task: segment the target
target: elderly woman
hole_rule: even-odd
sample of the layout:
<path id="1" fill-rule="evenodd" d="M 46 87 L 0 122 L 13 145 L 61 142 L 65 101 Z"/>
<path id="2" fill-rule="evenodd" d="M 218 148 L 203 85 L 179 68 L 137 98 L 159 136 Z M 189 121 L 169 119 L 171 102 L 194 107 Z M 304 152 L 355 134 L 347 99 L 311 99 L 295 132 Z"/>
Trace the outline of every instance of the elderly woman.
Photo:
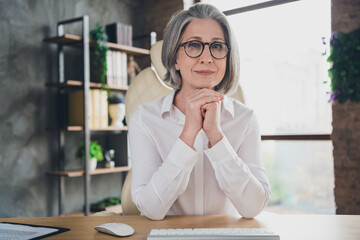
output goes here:
<path id="1" fill-rule="evenodd" d="M 129 134 L 133 173 L 132 188 L 132 199 L 142 214 L 151 219 L 160 220 L 166 215 L 194 215 L 215 214 L 240 215 L 247 218 L 252 218 L 261 212 L 268 202 L 270 194 L 270 187 L 261 158 L 259 125 L 253 111 L 238 101 L 224 96 L 238 84 L 239 60 L 237 46 L 229 25 L 224 15 L 215 7 L 205 4 L 196 4 L 188 10 L 177 13 L 170 20 L 165 30 L 162 52 L 162 61 L 168 72 L 164 81 L 175 89 L 171 94 L 149 103 L 142 104 L 132 115 L 129 124 Z"/>

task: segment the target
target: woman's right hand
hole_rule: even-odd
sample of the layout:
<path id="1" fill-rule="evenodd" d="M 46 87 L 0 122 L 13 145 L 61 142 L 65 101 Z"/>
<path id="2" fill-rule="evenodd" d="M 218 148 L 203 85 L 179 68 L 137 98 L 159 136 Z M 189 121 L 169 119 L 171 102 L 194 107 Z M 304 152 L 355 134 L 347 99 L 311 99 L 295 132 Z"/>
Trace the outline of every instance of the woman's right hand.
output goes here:
<path id="1" fill-rule="evenodd" d="M 184 128 L 179 138 L 186 143 L 190 147 L 194 148 L 194 144 L 196 136 L 203 127 L 203 115 L 204 117 L 203 111 L 205 111 L 202 106 L 209 103 L 218 102 L 224 99 L 223 95 L 213 90 L 204 88 L 205 89 L 194 90 L 190 95 L 185 98 L 185 117 L 186 115 L 185 121 Z"/>

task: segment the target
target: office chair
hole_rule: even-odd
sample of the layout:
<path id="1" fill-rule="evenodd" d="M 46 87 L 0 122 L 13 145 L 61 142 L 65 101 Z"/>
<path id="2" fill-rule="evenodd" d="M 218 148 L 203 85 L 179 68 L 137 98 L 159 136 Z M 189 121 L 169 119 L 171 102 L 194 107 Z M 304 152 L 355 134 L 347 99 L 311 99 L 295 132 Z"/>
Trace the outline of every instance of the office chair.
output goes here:
<path id="1" fill-rule="evenodd" d="M 166 70 L 161 61 L 161 57 L 162 41 L 160 41 L 151 46 L 150 55 L 152 66 L 145 69 L 138 74 L 132 81 L 127 91 L 125 100 L 126 112 L 126 121 L 128 124 L 131 115 L 141 103 L 149 102 L 171 93 L 173 89 L 165 85 L 160 79 L 163 79 L 166 73 Z M 131 183 L 132 173 L 130 169 L 128 173 L 123 185 L 122 190 L 121 198 L 123 214 L 126 215 L 140 215 L 139 211 L 131 199 Z M 238 85 L 235 91 L 229 96 L 244 102 L 243 93 L 239 85 Z"/>
<path id="2" fill-rule="evenodd" d="M 141 103 L 149 102 L 166 95 L 172 92 L 172 89 L 160 81 L 159 78 L 163 78 L 165 76 L 166 70 L 161 62 L 161 55 L 162 41 L 159 41 L 152 46 L 150 52 L 150 56 L 153 67 L 149 67 L 143 70 L 132 80 L 130 85 L 127 91 L 125 100 L 126 112 L 126 122 L 128 123 L 131 115 Z M 123 185 L 122 190 L 121 198 L 123 213 L 125 215 L 137 215 L 141 214 L 131 199 L 131 183 L 132 173 L 131 169 L 128 173 Z"/>

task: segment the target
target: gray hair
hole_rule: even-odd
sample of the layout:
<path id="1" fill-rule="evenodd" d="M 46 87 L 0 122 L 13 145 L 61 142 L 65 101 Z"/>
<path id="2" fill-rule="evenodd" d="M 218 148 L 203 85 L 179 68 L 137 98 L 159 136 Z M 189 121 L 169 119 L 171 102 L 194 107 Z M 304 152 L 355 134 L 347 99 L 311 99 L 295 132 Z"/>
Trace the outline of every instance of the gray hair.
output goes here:
<path id="1" fill-rule="evenodd" d="M 239 56 L 237 44 L 234 35 L 224 14 L 215 7 L 208 4 L 198 3 L 186 10 L 180 11 L 174 14 L 170 19 L 164 31 L 164 35 L 162 51 L 162 62 L 167 70 L 164 80 L 165 83 L 176 89 L 180 89 L 182 82 L 180 71 L 175 70 L 175 66 L 177 58 L 177 52 L 181 39 L 186 28 L 191 21 L 197 18 L 203 19 L 208 18 L 217 21 L 223 29 L 226 43 L 230 46 L 230 51 L 227 57 L 226 70 L 224 77 L 215 90 L 225 94 L 230 92 L 237 86 L 239 77 Z"/>

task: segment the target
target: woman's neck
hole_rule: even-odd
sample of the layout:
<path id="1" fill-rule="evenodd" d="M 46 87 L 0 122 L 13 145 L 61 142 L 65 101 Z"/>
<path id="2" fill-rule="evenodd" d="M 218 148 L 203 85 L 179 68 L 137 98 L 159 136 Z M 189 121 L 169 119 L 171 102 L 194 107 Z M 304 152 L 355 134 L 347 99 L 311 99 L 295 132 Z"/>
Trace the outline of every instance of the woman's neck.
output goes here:
<path id="1" fill-rule="evenodd" d="M 186 114 L 186 109 L 185 100 L 187 95 L 184 95 L 187 93 L 184 93 L 183 89 L 181 89 L 175 93 L 175 98 L 174 96 L 173 104 L 184 114 Z"/>

